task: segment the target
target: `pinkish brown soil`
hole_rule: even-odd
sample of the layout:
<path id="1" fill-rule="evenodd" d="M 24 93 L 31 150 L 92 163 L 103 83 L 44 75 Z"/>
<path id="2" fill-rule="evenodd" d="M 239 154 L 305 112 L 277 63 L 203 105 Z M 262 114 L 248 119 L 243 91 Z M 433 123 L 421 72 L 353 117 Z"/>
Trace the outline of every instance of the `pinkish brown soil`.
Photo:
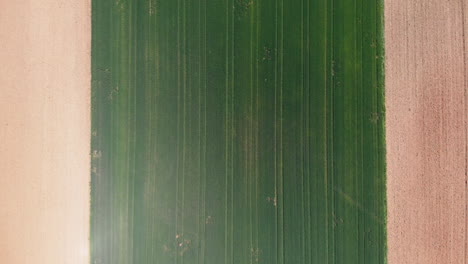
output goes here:
<path id="1" fill-rule="evenodd" d="M 464 0 L 453 1 L 425 0 L 385 0 L 386 13 L 386 88 L 387 130 L 388 192 L 388 228 L 389 264 L 467 264 L 467 189 L 466 185 L 467 147 L 467 138 L 466 57 L 466 47 L 464 42 L 468 41 L 464 26 L 468 22 L 464 16 L 467 11 L 468 2 Z"/>
<path id="2" fill-rule="evenodd" d="M 0 0 L 0 99 L 0 264 L 84 264 L 89 262 L 89 187 L 90 81 L 90 0 L 28 0 L 14 1 Z"/>

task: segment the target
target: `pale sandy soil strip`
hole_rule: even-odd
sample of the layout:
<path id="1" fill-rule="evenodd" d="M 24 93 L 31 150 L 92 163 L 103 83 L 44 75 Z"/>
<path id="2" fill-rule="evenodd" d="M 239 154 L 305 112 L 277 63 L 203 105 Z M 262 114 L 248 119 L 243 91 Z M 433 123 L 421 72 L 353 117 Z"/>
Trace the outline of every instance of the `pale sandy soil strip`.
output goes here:
<path id="1" fill-rule="evenodd" d="M 465 76 L 464 80 L 465 96 L 465 142 L 466 146 L 465 151 L 465 264 L 468 263 L 468 1 L 465 0 L 461 0 L 463 7 L 463 13 L 462 13 L 464 21 L 463 27 L 464 33 L 463 31 L 464 58 L 465 64 L 464 62 Z"/>
<path id="2" fill-rule="evenodd" d="M 451 0 L 447 1 L 433 0 L 386 0 L 386 83 L 388 178 L 388 208 L 389 264 L 467 264 L 466 231 L 467 196 L 466 183 L 467 136 L 466 87 L 465 48 L 464 19 L 463 10 L 467 4 L 465 0 Z"/>
<path id="3" fill-rule="evenodd" d="M 89 209 L 89 154 L 90 108 L 89 104 L 90 84 L 90 0 L 0 0 L 0 206 L 0 263 L 11 264 L 57 264 L 88 263 Z"/>

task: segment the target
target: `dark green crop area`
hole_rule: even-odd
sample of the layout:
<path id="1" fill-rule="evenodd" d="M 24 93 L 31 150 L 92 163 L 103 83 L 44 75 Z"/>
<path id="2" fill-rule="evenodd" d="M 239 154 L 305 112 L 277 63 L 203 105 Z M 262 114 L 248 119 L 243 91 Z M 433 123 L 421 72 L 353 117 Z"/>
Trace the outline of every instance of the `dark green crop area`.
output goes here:
<path id="1" fill-rule="evenodd" d="M 386 216 L 383 61 L 383 23 L 382 0 L 92 0 L 92 109 L 91 264 L 333 264 L 386 264 Z"/>

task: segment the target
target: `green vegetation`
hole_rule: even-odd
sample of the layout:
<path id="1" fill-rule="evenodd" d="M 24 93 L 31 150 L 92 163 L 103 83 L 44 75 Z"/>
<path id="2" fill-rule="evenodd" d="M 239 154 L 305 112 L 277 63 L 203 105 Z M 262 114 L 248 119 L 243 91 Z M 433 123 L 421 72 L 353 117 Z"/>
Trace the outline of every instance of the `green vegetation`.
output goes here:
<path id="1" fill-rule="evenodd" d="M 92 101 L 91 264 L 133 264 L 236 264 L 259 263 L 269 264 L 386 263 L 386 222 L 382 13 L 382 0 L 137 0 L 92 0 Z"/>

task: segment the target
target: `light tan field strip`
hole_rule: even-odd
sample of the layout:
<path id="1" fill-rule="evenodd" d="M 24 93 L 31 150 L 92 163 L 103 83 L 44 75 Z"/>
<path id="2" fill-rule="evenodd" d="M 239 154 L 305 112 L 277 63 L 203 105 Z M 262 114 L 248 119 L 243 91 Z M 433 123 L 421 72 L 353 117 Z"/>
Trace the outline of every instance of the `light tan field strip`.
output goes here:
<path id="1" fill-rule="evenodd" d="M 394 264 L 416 263 L 433 264 L 467 264 L 466 231 L 467 194 L 466 183 L 467 134 L 466 89 L 466 29 L 466 0 L 447 1 L 425 0 L 410 1 L 400 0 L 386 0 L 386 80 L 388 189 L 388 219 L 389 263 Z"/>
<path id="2" fill-rule="evenodd" d="M 88 0 L 32 0 L 14 1 L 0 0 L 0 206 L 0 264 L 87 264 L 89 252 L 89 197 L 90 87 L 90 4 Z"/>

